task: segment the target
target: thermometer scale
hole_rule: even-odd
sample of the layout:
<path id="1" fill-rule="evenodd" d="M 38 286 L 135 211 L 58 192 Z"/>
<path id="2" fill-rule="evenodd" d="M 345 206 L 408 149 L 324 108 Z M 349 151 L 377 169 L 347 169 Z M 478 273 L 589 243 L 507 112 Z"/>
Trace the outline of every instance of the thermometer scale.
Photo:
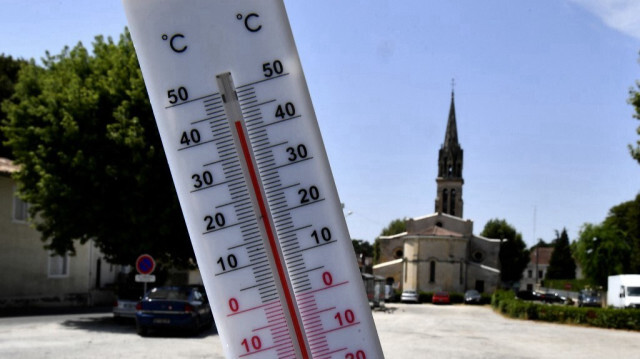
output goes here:
<path id="1" fill-rule="evenodd" d="M 322 140 L 282 0 L 123 0 L 133 40 L 178 196 L 227 358 L 339 358 L 354 359 L 379 358 L 383 356 Z"/>

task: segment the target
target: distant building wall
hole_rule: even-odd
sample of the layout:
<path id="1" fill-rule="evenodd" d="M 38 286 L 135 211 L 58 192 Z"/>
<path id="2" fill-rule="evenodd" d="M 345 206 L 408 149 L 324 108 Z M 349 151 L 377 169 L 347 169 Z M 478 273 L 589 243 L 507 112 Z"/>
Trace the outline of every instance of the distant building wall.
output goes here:
<path id="1" fill-rule="evenodd" d="M 25 305 L 88 304 L 93 304 L 97 301 L 111 301 L 110 297 L 98 290 L 114 282 L 120 266 L 114 266 L 106 262 L 101 254 L 91 241 L 83 245 L 76 245 L 76 256 L 51 256 L 51 252 L 44 249 L 40 233 L 34 229 L 25 216 L 26 204 L 15 197 L 16 185 L 7 172 L 0 175 L 0 306 Z"/>

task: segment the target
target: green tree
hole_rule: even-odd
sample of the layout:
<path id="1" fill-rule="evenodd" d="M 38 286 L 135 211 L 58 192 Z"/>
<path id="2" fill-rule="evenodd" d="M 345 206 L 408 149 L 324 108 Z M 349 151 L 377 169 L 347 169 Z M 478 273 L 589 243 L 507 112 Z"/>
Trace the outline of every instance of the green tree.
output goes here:
<path id="1" fill-rule="evenodd" d="M 27 63 L 26 61 L 19 59 L 14 59 L 10 56 L 5 56 L 5 54 L 0 54 L 0 104 L 5 100 L 9 99 L 14 94 L 14 87 L 18 77 L 18 72 L 21 67 Z M 0 157 L 8 158 L 12 158 L 10 149 L 0 145 Z M 0 110 L 0 124 L 5 118 L 4 113 Z M 0 134 L 0 141 L 3 142 L 7 140 L 4 135 Z"/>
<path id="2" fill-rule="evenodd" d="M 356 239 L 352 239 L 352 243 L 354 248 L 354 250 L 357 256 L 362 255 L 365 257 L 372 257 L 373 255 L 373 246 L 368 242 L 364 240 Z"/>
<path id="3" fill-rule="evenodd" d="M 530 259 L 528 251 L 520 233 L 517 233 L 515 228 L 509 224 L 503 219 L 493 219 L 488 221 L 481 233 L 481 236 L 503 240 L 500 245 L 499 257 L 501 268 L 501 280 L 505 285 L 510 286 L 521 279 L 523 272 L 527 265 Z"/>
<path id="4" fill-rule="evenodd" d="M 615 224 L 605 223 L 597 225 L 587 223 L 581 229 L 578 240 L 572 243 L 573 253 L 580 264 L 586 278 L 590 280 L 595 284 L 606 288 L 608 276 L 625 273 L 624 263 L 629 261 L 630 247 L 623 239 L 623 232 Z"/>
<path id="5" fill-rule="evenodd" d="M 640 273 L 640 193 L 633 200 L 625 202 L 611 208 L 603 224 L 609 226 L 614 226 L 621 230 L 622 234 L 621 238 L 630 248 L 629 262 L 623 263 L 625 273 Z"/>
<path id="6" fill-rule="evenodd" d="M 406 231 L 406 219 L 395 219 L 390 222 L 389 225 L 382 230 L 380 236 L 390 236 L 402 233 Z M 375 239 L 373 246 L 373 259 L 374 263 L 378 263 L 380 259 L 381 249 L 381 241 L 380 237 Z"/>
<path id="7" fill-rule="evenodd" d="M 635 113 L 633 116 L 640 121 L 640 92 L 632 88 L 629 92 L 628 102 L 634 107 Z M 628 145 L 631 156 L 640 164 L 640 140 L 638 140 L 635 146 L 630 144 Z M 636 81 L 636 86 L 640 91 L 640 81 Z M 636 130 L 639 136 L 640 134 L 640 125 Z"/>
<path id="8" fill-rule="evenodd" d="M 553 252 L 551 256 L 549 265 L 546 276 L 546 279 L 575 279 L 576 264 L 571 252 L 570 242 L 565 228 L 561 233 L 556 232 L 556 238 L 553 242 Z"/>
<path id="9" fill-rule="evenodd" d="M 42 67 L 31 63 L 21 69 L 13 98 L 2 105 L 7 115 L 2 128 L 20 170 L 15 174 L 21 198 L 31 204 L 30 213 L 47 247 L 59 253 L 74 252 L 74 243 L 93 239 L 111 263 L 131 264 L 140 253 L 149 253 L 166 264 L 186 265 L 193 254 L 148 99 L 130 36 L 125 32 L 117 42 L 97 36 L 92 54 L 80 44 L 71 49 L 66 48 L 58 55 L 46 54 Z"/>

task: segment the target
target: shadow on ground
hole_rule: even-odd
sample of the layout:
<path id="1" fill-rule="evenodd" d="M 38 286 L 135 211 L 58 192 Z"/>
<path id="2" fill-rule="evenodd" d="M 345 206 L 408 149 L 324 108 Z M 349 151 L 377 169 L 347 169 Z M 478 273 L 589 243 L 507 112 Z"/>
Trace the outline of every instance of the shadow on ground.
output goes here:
<path id="1" fill-rule="evenodd" d="M 103 316 L 90 316 L 67 320 L 61 323 L 65 327 L 73 329 L 88 331 L 137 335 L 136 330 L 135 319 L 121 319 L 117 320 L 110 315 Z M 199 332 L 196 336 L 186 334 L 184 331 L 174 330 L 169 330 L 155 331 L 151 333 L 150 337 L 192 338 L 205 338 L 211 335 L 217 335 L 216 327 Z"/>

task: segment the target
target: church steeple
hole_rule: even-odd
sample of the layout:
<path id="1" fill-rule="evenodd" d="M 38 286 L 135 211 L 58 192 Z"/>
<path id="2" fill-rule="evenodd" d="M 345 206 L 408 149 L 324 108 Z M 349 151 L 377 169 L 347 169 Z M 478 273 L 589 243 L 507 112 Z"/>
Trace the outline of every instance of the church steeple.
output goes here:
<path id="1" fill-rule="evenodd" d="M 448 146 L 450 147 L 455 146 L 459 147 L 457 131 L 456 118 L 454 97 L 454 93 L 452 90 L 451 97 L 451 101 L 449 114 L 446 131 L 445 135 L 444 146 Z"/>
<path id="2" fill-rule="evenodd" d="M 464 182 L 462 175 L 463 161 L 463 151 L 458 141 L 454 94 L 452 89 L 449 114 L 444 142 L 439 151 L 437 186 L 437 195 L 435 203 L 435 211 L 445 213 L 462 218 L 463 209 L 462 192 L 462 186 Z"/>

